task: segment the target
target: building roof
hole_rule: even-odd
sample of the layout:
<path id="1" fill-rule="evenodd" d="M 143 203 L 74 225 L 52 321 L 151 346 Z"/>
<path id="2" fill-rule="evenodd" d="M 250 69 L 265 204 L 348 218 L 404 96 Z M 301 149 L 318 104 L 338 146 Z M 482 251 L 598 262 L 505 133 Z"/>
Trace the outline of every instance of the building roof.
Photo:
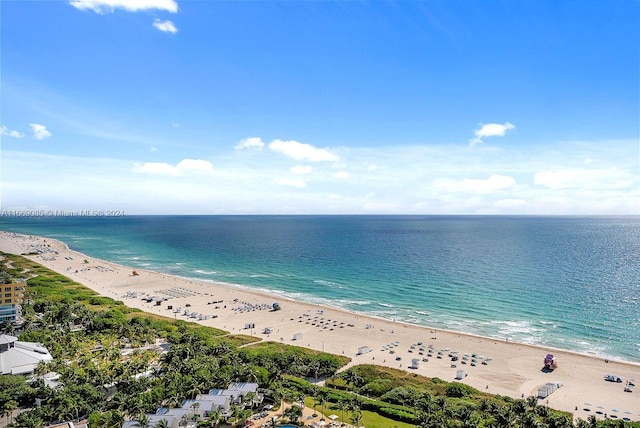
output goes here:
<path id="1" fill-rule="evenodd" d="M 38 364 L 43 361 L 47 362 L 53 359 L 48 350 L 40 344 L 31 342 L 19 342 L 14 336 L 2 335 L 0 338 L 0 345 L 4 344 L 9 346 L 0 348 L 0 374 L 10 374 L 14 375 L 32 373 Z"/>
<path id="2" fill-rule="evenodd" d="M 196 400 L 202 402 L 210 402 L 218 406 L 226 406 L 230 405 L 231 395 L 226 395 L 218 394 L 220 395 L 204 394 L 199 394 L 196 396 Z"/>
<path id="3" fill-rule="evenodd" d="M 167 421 L 169 426 L 172 426 L 175 416 L 169 415 L 147 415 L 150 427 L 154 427 L 163 419 Z M 125 421 L 122 426 L 122 428 L 136 428 L 140 426 L 136 420 L 132 420 L 130 421 Z"/>
<path id="4" fill-rule="evenodd" d="M 17 337 L 5 334 L 1 334 L 3 335 L 0 335 L 0 345 L 13 343 L 17 341 Z"/>
<path id="5" fill-rule="evenodd" d="M 258 383 L 252 383 L 245 382 L 241 383 L 230 383 L 227 389 L 230 391 L 236 391 L 240 393 L 241 394 L 245 394 L 251 392 L 255 393 L 259 387 Z"/>

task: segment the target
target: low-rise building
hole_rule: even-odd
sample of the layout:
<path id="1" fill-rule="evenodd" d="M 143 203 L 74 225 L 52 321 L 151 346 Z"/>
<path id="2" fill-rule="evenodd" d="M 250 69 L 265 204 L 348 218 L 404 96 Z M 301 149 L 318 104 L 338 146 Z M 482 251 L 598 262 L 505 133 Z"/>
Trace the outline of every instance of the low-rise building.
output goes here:
<path id="1" fill-rule="evenodd" d="M 7 320 L 13 323 L 19 322 L 21 318 L 21 304 L 24 298 L 25 282 L 18 283 L 0 284 L 0 323 L 1 323 Z"/>
<path id="2" fill-rule="evenodd" d="M 52 361 L 52 357 L 48 350 L 39 343 L 27 342 L 18 341 L 17 337 L 9 335 L 0 335 L 0 374 L 5 375 L 9 374 L 14 375 L 26 375 L 34 373 L 36 368 L 39 363 Z"/>

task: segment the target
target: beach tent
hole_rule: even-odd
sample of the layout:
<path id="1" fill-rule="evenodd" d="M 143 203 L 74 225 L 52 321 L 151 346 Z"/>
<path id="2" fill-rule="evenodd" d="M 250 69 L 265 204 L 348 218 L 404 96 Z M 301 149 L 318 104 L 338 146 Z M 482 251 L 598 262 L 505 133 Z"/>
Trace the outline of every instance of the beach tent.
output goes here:
<path id="1" fill-rule="evenodd" d="M 466 371 L 462 370 L 458 370 L 455 378 L 456 380 L 460 380 L 465 378 L 468 374 Z"/>
<path id="2" fill-rule="evenodd" d="M 294 334 L 293 335 L 292 340 L 301 340 L 303 338 L 303 334 L 301 333 L 296 333 Z"/>
<path id="3" fill-rule="evenodd" d="M 414 369 L 418 369 L 420 360 L 421 359 L 415 358 L 413 360 L 412 358 L 412 363 L 410 367 L 408 368 Z"/>

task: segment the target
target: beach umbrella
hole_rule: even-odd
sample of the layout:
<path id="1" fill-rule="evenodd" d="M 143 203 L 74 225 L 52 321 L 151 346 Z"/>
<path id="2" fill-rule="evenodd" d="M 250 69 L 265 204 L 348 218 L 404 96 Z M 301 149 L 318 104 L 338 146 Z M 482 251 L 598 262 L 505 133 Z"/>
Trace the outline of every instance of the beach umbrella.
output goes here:
<path id="1" fill-rule="evenodd" d="M 619 412 L 619 410 L 614 408 L 612 408 L 612 411 L 615 412 Z"/>

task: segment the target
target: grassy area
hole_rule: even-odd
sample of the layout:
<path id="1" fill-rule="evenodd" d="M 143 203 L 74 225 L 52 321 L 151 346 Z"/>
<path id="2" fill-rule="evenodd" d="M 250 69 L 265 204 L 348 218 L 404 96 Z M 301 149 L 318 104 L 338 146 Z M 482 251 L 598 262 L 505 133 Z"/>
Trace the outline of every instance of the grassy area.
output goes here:
<path id="1" fill-rule="evenodd" d="M 313 356 L 328 355 L 328 354 L 318 351 L 302 347 L 286 344 L 276 342 L 266 341 L 247 346 L 243 349 L 252 353 L 262 353 L 275 355 L 287 353 L 288 354 L 295 354 L 301 356 Z M 352 360 L 349 357 L 336 355 L 331 355 L 340 362 L 340 366 L 344 366 Z"/>
<path id="2" fill-rule="evenodd" d="M 362 413 L 362 419 L 359 425 L 369 428 L 414 428 L 415 426 L 410 424 L 393 420 L 382 416 L 374 412 L 364 410 Z M 344 421 L 342 418 L 343 412 L 335 405 L 328 402 L 323 410 L 322 406 L 317 405 L 315 409 L 318 414 L 323 414 L 326 420 L 332 414 L 339 416 L 338 422 L 339 421 L 352 425 L 350 420 L 351 414 L 347 411 L 344 412 Z M 314 397 L 306 396 L 304 402 L 307 407 L 314 408 Z"/>

